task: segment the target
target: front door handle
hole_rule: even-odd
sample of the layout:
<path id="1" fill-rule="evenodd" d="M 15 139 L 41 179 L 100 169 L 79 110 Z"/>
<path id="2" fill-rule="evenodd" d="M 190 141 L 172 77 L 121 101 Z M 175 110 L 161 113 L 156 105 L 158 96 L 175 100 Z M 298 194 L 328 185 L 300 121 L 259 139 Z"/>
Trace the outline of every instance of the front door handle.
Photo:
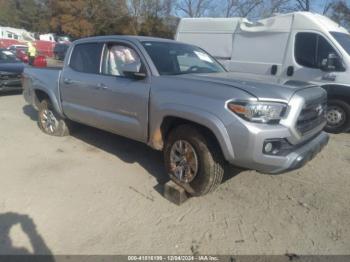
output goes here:
<path id="1" fill-rule="evenodd" d="M 63 80 L 64 84 L 69 85 L 73 83 L 73 80 L 68 78 L 64 78 L 64 82 Z"/>
<path id="2" fill-rule="evenodd" d="M 293 66 L 289 66 L 287 69 L 287 76 L 292 76 L 294 73 L 294 67 Z"/>

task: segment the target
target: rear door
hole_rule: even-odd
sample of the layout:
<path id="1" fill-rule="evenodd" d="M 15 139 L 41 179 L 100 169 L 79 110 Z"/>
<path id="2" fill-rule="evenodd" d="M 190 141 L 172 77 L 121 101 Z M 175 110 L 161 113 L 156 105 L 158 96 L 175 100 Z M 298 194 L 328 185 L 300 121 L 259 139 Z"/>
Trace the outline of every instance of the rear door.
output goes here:
<path id="1" fill-rule="evenodd" d="M 94 126 L 99 126 L 101 120 L 99 119 L 98 112 L 100 90 L 99 86 L 100 80 L 100 68 L 103 43 L 82 43 L 75 46 L 72 52 L 69 65 L 65 66 L 62 72 L 62 75 L 60 79 L 60 84 L 62 107 L 64 114 L 69 118 L 78 122 Z"/>

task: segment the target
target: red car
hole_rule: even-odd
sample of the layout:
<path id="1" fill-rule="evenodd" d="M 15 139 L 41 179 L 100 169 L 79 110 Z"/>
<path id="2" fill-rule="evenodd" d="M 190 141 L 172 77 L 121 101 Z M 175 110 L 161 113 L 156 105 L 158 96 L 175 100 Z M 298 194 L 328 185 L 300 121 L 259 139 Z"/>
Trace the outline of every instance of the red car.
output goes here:
<path id="1" fill-rule="evenodd" d="M 16 57 L 20 59 L 21 61 L 25 63 L 29 63 L 29 59 L 28 55 L 25 51 L 21 49 L 17 49 L 16 52 Z"/>
<path id="2" fill-rule="evenodd" d="M 42 55 L 38 55 L 37 58 L 36 56 L 32 66 L 37 67 L 47 67 L 47 62 L 46 57 Z"/>

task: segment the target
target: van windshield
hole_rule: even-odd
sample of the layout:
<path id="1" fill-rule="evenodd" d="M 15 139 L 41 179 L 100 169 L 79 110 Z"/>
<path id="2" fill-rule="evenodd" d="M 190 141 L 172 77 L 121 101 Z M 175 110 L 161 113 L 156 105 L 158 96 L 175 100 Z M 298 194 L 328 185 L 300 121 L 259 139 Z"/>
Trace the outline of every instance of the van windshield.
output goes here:
<path id="1" fill-rule="evenodd" d="M 350 56 L 350 34 L 335 32 L 330 32 L 331 34 L 336 40 L 346 51 Z"/>
<path id="2" fill-rule="evenodd" d="M 180 43 L 149 41 L 143 41 L 142 44 L 151 58 L 158 71 L 160 75 L 177 75 L 181 74 L 202 73 L 209 73 L 224 72 L 225 70 L 216 60 L 207 53 L 201 49 L 197 47 L 190 45 Z"/>

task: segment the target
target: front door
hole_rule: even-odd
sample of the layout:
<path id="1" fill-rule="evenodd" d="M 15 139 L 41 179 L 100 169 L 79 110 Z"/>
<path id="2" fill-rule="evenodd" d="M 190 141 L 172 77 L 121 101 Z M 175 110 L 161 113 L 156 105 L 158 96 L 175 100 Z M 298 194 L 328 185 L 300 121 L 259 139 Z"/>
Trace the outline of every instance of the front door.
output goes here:
<path id="1" fill-rule="evenodd" d="M 126 76 L 123 71 L 127 63 L 142 63 L 141 70 L 147 74 L 145 64 L 142 60 L 139 52 L 137 48 L 126 42 L 114 42 L 105 44 L 101 68 L 101 75 L 99 78 L 99 95 L 98 95 L 99 105 L 98 109 L 102 112 L 101 117 L 104 128 L 114 133 L 137 140 L 147 142 L 148 118 L 148 107 L 150 88 L 150 83 L 149 78 L 138 79 L 131 76 Z"/>
<path id="2" fill-rule="evenodd" d="M 335 81 L 338 73 L 343 70 L 342 65 L 336 65 L 334 72 L 330 72 L 322 71 L 322 63 L 324 63 L 330 53 L 339 57 L 340 52 L 336 49 L 326 37 L 316 32 L 303 32 L 293 31 L 290 44 L 288 48 L 287 58 L 282 70 L 280 80 L 281 84 L 292 80 L 296 80 L 314 83 L 320 85 L 329 84 Z"/>

